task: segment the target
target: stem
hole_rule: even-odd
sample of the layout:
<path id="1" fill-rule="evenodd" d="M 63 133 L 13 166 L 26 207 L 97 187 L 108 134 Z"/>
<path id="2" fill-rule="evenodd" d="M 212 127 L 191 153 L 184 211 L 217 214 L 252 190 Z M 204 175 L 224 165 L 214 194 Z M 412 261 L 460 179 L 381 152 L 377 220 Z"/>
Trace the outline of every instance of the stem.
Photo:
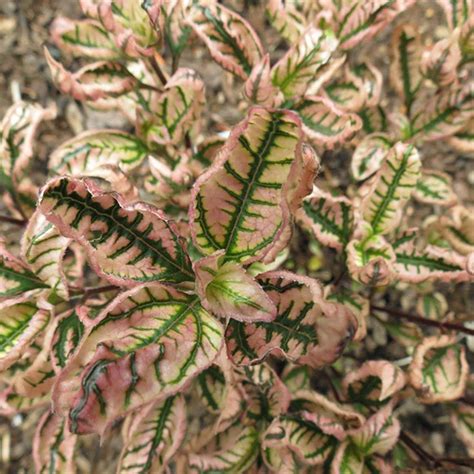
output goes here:
<path id="1" fill-rule="evenodd" d="M 437 460 L 429 453 L 423 449 L 419 444 L 408 435 L 405 431 L 401 430 L 400 433 L 400 440 L 408 447 L 417 455 L 419 459 L 425 462 L 430 466 L 437 466 L 438 464 Z"/>
<path id="2" fill-rule="evenodd" d="M 4 222 L 20 226 L 23 226 L 27 224 L 27 220 L 14 218 L 9 216 L 1 215 L 0 216 L 0 222 Z"/>
<path id="3" fill-rule="evenodd" d="M 453 330 L 458 332 L 462 332 L 470 335 L 474 335 L 474 329 L 467 328 L 464 325 L 450 322 L 442 322 L 429 319 L 422 317 L 418 315 L 412 315 L 396 309 L 392 308 L 383 307 L 374 305 L 371 305 L 371 309 L 374 310 L 384 312 L 392 316 L 396 316 L 402 319 L 405 319 L 416 324 L 434 327 L 444 330 Z"/>
<path id="4" fill-rule="evenodd" d="M 161 69 L 161 68 L 156 59 L 153 55 L 149 62 L 154 71 L 157 75 L 163 85 L 167 85 L 167 81 L 166 77 Z"/>

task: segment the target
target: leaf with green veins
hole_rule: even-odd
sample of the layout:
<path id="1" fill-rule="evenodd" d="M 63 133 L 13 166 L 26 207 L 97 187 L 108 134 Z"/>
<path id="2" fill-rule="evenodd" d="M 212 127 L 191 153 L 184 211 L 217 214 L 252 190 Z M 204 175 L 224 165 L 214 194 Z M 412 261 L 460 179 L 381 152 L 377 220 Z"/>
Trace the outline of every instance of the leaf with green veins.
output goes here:
<path id="1" fill-rule="evenodd" d="M 75 474 L 77 467 L 75 461 L 75 449 L 77 441 L 77 436 L 69 432 L 66 427 L 66 420 L 48 410 L 40 419 L 35 432 L 32 451 L 36 473 L 41 474 L 62 473 Z"/>
<path id="2" fill-rule="evenodd" d="M 193 5 L 189 16 L 188 22 L 198 36 L 206 45 L 212 57 L 221 67 L 245 80 L 250 74 L 253 67 L 263 58 L 263 48 L 257 35 L 249 23 L 236 13 L 221 5 L 210 2 L 205 5 Z"/>
<path id="3" fill-rule="evenodd" d="M 359 454 L 363 457 L 375 454 L 385 455 L 391 450 L 398 440 L 401 428 L 398 419 L 394 417 L 392 412 L 393 408 L 393 403 L 389 402 L 369 418 L 365 422 L 360 428 L 349 430 L 347 434 L 350 441 L 356 448 Z"/>
<path id="4" fill-rule="evenodd" d="M 460 85 L 456 83 L 447 88 L 443 88 L 439 92 L 427 91 L 422 94 L 418 94 L 412 108 L 411 129 L 411 136 L 414 139 L 421 139 L 425 141 L 439 140 L 454 134 L 464 128 L 468 123 L 473 114 L 474 108 L 474 92 L 471 84 Z"/>
<path id="5" fill-rule="evenodd" d="M 251 73 L 244 86 L 244 94 L 247 100 L 252 104 L 256 104 L 269 107 L 274 106 L 278 106 L 283 100 L 281 93 L 272 83 L 270 71 L 270 57 L 267 53 L 262 60 L 254 66 Z"/>
<path id="6" fill-rule="evenodd" d="M 312 96 L 305 96 L 294 108 L 301 117 L 303 124 L 303 130 L 309 139 L 319 144 L 323 144 L 329 148 L 333 147 L 337 144 L 343 143 L 349 140 L 362 127 L 362 121 L 356 114 L 346 113 L 340 110 L 329 100 L 322 97 Z"/>
<path id="7" fill-rule="evenodd" d="M 43 188 L 39 203 L 39 208 L 49 221 L 56 225 L 61 234 L 80 243 L 86 251 L 91 265 L 97 273 L 112 283 L 127 286 L 133 286 L 141 282 L 160 280 L 179 282 L 193 280 L 193 274 L 190 261 L 174 225 L 163 213 L 150 204 L 138 202 L 127 204 L 119 194 L 102 191 L 91 179 L 60 177 L 52 180 Z"/>
<path id="8" fill-rule="evenodd" d="M 305 198 L 302 207 L 296 212 L 296 217 L 302 226 L 313 232 L 316 237 L 323 245 L 328 246 L 340 251 L 346 246 L 351 237 L 354 218 L 351 201 L 345 197 L 336 197 L 315 187 L 314 186 L 312 194 Z"/>
<path id="9" fill-rule="evenodd" d="M 324 88 L 324 93 L 339 109 L 350 112 L 358 112 L 362 110 L 366 100 L 366 96 L 363 89 L 363 84 L 361 80 L 354 76 L 347 78 L 346 75 L 342 78 L 332 82 Z"/>
<path id="10" fill-rule="evenodd" d="M 28 268 L 21 260 L 10 253 L 6 248 L 4 244 L 0 240 L 0 301 L 8 297 L 12 297 L 32 290 L 48 288 L 48 285 L 45 283 Z"/>
<path id="11" fill-rule="evenodd" d="M 52 152 L 49 162 L 49 168 L 54 174 L 85 175 L 91 176 L 97 168 L 107 165 L 114 165 L 127 172 L 132 170 L 139 166 L 149 154 L 145 145 L 135 136 L 119 130 L 109 130 L 93 130 L 84 132 L 65 142 Z"/>
<path id="12" fill-rule="evenodd" d="M 302 366 L 289 363 L 285 367 L 281 376 L 282 380 L 292 395 L 296 392 L 300 390 L 309 390 L 311 387 L 311 369 L 307 366 Z"/>
<path id="13" fill-rule="evenodd" d="M 450 420 L 457 436 L 464 444 L 469 456 L 474 456 L 474 406 L 462 403 L 453 405 Z"/>
<path id="14" fill-rule="evenodd" d="M 68 362 L 75 353 L 81 342 L 85 329 L 84 325 L 75 309 L 68 311 L 63 315 L 55 318 L 55 328 L 53 337 L 51 343 L 51 360 L 55 371 L 58 373 L 66 366 Z"/>
<path id="15" fill-rule="evenodd" d="M 51 34 L 52 40 L 61 51 L 74 57 L 85 57 L 100 60 L 113 60 L 121 58 L 122 55 L 116 46 L 112 38 L 99 22 L 92 20 L 72 20 L 62 17 L 57 17 L 53 23 L 51 29 Z"/>
<path id="16" fill-rule="evenodd" d="M 123 433 L 124 443 L 118 464 L 117 473 L 140 474 L 146 472 L 162 472 L 167 466 L 180 447 L 186 434 L 186 404 L 183 395 L 176 395 L 159 402 L 152 403 L 142 408 L 136 413 L 131 414 L 125 419 Z"/>
<path id="17" fill-rule="evenodd" d="M 358 113 L 362 121 L 362 128 L 365 133 L 370 134 L 376 132 L 387 132 L 387 117 L 385 111 L 379 104 L 378 106 L 365 108 L 361 109 Z"/>
<path id="18" fill-rule="evenodd" d="M 139 286 L 119 295 L 94 319 L 93 324 L 87 331 L 76 353 L 60 374 L 53 393 L 54 409 L 63 415 L 67 414 L 72 432 L 83 433 L 104 433 L 116 419 L 148 402 L 161 400 L 182 390 L 194 376 L 212 364 L 222 346 L 223 329 L 219 322 L 202 308 L 196 296 L 187 294 L 163 284 L 155 283 Z M 111 378 L 118 382 L 110 385 Z"/>
<path id="19" fill-rule="evenodd" d="M 190 473 L 202 474 L 221 473 L 234 473 L 247 472 L 257 458 L 259 451 L 259 439 L 257 430 L 253 425 L 245 426 L 239 422 L 223 432 L 218 434 L 208 442 L 202 452 L 188 454 L 186 461 L 186 471 Z"/>
<path id="20" fill-rule="evenodd" d="M 225 249 L 225 259 L 245 263 L 250 263 L 260 259 L 270 252 L 277 242 L 280 251 L 287 242 L 279 242 L 280 237 L 289 231 L 289 207 L 286 193 L 287 181 L 294 163 L 298 166 L 302 159 L 301 128 L 300 119 L 291 111 L 270 111 L 256 106 L 250 110 L 248 117 L 233 129 L 230 136 L 207 172 L 200 176 L 193 187 L 190 217 L 193 241 L 200 251 L 208 255 L 218 250 Z"/>
<path id="21" fill-rule="evenodd" d="M 413 145 L 407 145 L 399 142 L 390 149 L 385 160 L 370 185 L 361 203 L 361 210 L 363 217 L 372 227 L 375 234 L 387 234 L 398 226 L 402 213 L 403 207 L 408 200 L 420 176 L 421 161 L 418 152 Z"/>
<path id="22" fill-rule="evenodd" d="M 62 266 L 62 261 L 65 253 L 71 241 L 67 238 L 62 236 L 53 224 L 47 221 L 45 217 L 37 210 L 30 219 L 22 239 L 21 251 L 24 259 L 34 273 L 36 277 L 53 289 L 54 292 L 63 299 L 68 300 L 69 296 L 67 285 L 67 281 Z"/>
<path id="23" fill-rule="evenodd" d="M 327 458 L 331 456 L 338 442 L 337 439 L 322 432 L 315 424 L 300 417 L 296 414 L 288 414 L 275 419 L 264 433 L 262 439 L 262 445 L 263 459 L 270 470 L 277 472 L 299 472 L 298 469 L 304 466 L 315 466 L 323 464 Z"/>
<path id="24" fill-rule="evenodd" d="M 347 254 L 347 264 L 350 275 L 357 281 L 365 285 L 384 286 L 390 283 L 393 278 L 393 272 L 392 268 L 395 260 L 395 255 L 392 247 L 383 236 L 374 233 L 372 227 L 366 221 L 360 221 L 355 231 L 352 239 L 347 246 L 346 250 Z"/>
<path id="25" fill-rule="evenodd" d="M 331 463 L 331 472 L 342 474 L 362 474 L 364 467 L 364 458 L 353 444 L 348 441 L 343 441 L 337 448 L 334 458 Z"/>
<path id="26" fill-rule="evenodd" d="M 224 262 L 225 255 L 223 251 L 219 251 L 212 255 L 201 259 L 194 263 L 194 269 L 196 276 L 196 292 L 200 298 L 202 305 L 213 314 L 227 320 L 230 318 L 245 322 L 272 321 L 276 316 L 276 307 L 257 282 L 243 267 L 234 262 Z"/>
<path id="27" fill-rule="evenodd" d="M 376 407 L 383 405 L 395 394 L 401 390 L 405 385 L 405 375 L 401 369 L 388 361 L 382 360 L 371 360 L 363 363 L 360 368 L 347 374 L 344 378 L 342 384 L 345 393 L 348 399 L 353 403 Z"/>
<path id="28" fill-rule="evenodd" d="M 48 394 L 42 397 L 25 397 L 17 394 L 12 386 L 10 386 L 0 392 L 0 414 L 3 416 L 14 416 L 20 413 L 28 413 L 41 408 L 49 409 L 51 401 L 51 396 Z"/>
<path id="29" fill-rule="evenodd" d="M 472 2 L 469 0 L 437 0 L 437 3 L 441 6 L 444 11 L 448 24 L 451 30 L 461 26 L 468 21 L 473 9 Z"/>
<path id="30" fill-rule="evenodd" d="M 351 168 L 352 174 L 357 181 L 361 181 L 366 179 L 378 171 L 387 155 L 389 150 L 393 143 L 388 135 L 384 133 L 372 133 L 363 138 L 354 151 L 351 163 Z"/>
<path id="31" fill-rule="evenodd" d="M 458 199 L 453 189 L 451 177 L 447 174 L 438 170 L 423 169 L 420 177 L 417 182 L 412 196 L 417 200 L 423 203 L 444 206 L 448 207 L 454 205 Z"/>
<path id="32" fill-rule="evenodd" d="M 356 329 L 356 321 L 351 311 L 340 304 L 326 301 L 323 296 L 322 288 L 316 280 L 286 272 L 269 272 L 259 276 L 258 281 L 266 293 L 277 307 L 277 316 L 273 321 L 250 324 L 245 324 L 232 320 L 227 328 L 226 334 L 227 352 L 235 364 L 248 365 L 261 360 L 269 354 L 279 354 L 291 361 L 317 368 L 333 362 L 338 358 L 345 346 L 351 339 Z"/>
<path id="33" fill-rule="evenodd" d="M 390 80 L 393 86 L 403 101 L 405 108 L 405 113 L 410 116 L 413 103 L 422 83 L 422 76 L 420 68 L 422 47 L 420 37 L 417 31 L 417 27 L 411 24 L 404 24 L 396 28 L 392 36 L 392 59 L 390 70 Z"/>
<path id="34" fill-rule="evenodd" d="M 297 41 L 302 35 L 307 27 L 308 21 L 307 16 L 309 12 L 298 8 L 300 2 L 292 1 L 293 2 L 288 2 L 281 0 L 268 0 L 265 11 L 270 23 L 280 34 L 284 38 L 291 43 Z"/>
<path id="35" fill-rule="evenodd" d="M 474 215 L 471 208 L 465 207 L 460 204 L 449 209 L 449 214 L 440 217 L 437 228 L 442 236 L 454 250 L 463 255 L 467 255 L 474 252 Z"/>
<path id="36" fill-rule="evenodd" d="M 189 13 L 190 5 L 179 0 L 175 0 L 161 6 L 161 12 L 163 16 L 164 25 L 164 29 L 163 33 L 165 42 L 171 53 L 173 60 L 176 64 L 187 45 L 192 32 L 191 28 L 186 22 L 186 18 Z"/>
<path id="37" fill-rule="evenodd" d="M 455 336 L 445 335 L 426 337 L 415 349 L 408 373 L 410 383 L 417 392 L 419 401 L 428 404 L 455 400 L 463 395 L 467 380 L 469 369 L 466 359 L 464 346 L 457 342 Z"/>
<path id="38" fill-rule="evenodd" d="M 417 301 L 416 309 L 417 313 L 423 317 L 437 321 L 441 321 L 447 313 L 448 309 L 448 305 L 447 301 L 445 297 L 442 293 L 438 292 L 433 292 L 419 295 Z"/>
<path id="39" fill-rule="evenodd" d="M 187 133 L 193 135 L 197 128 L 202 110 L 205 102 L 205 95 L 204 84 L 195 71 L 187 68 L 179 68 L 168 81 L 162 94 L 155 100 L 151 101 L 149 111 L 139 110 L 138 115 L 137 129 L 138 133 L 151 148 L 161 145 L 175 145 L 181 142 Z"/>
<path id="40" fill-rule="evenodd" d="M 338 45 L 338 41 L 330 30 L 321 30 L 311 25 L 299 39 L 273 67 L 271 72 L 273 84 L 280 89 L 286 99 L 290 99 L 303 96 L 307 88 L 315 78 L 318 71 L 333 60 L 333 56 Z"/>
<path id="41" fill-rule="evenodd" d="M 24 295 L 20 297 L 4 301 L 0 303 L 0 370 L 4 371 L 11 366 L 21 358 L 38 336 L 42 333 L 50 319 L 50 314 L 48 310 L 38 307 L 33 301 L 31 296 Z"/>
<path id="42" fill-rule="evenodd" d="M 453 135 L 449 137 L 447 141 L 450 146 L 460 153 L 472 158 L 474 155 L 474 117 L 468 120 L 461 130 L 460 130 Z"/>

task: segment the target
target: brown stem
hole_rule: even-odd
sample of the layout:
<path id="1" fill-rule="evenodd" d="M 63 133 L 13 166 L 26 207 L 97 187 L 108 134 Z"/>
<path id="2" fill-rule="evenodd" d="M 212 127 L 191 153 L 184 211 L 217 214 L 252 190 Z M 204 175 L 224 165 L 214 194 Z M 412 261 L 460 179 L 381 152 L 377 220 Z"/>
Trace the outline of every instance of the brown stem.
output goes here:
<path id="1" fill-rule="evenodd" d="M 0 222 L 4 222 L 20 226 L 23 226 L 27 224 L 27 220 L 14 218 L 9 216 L 1 215 L 0 216 Z"/>
<path id="2" fill-rule="evenodd" d="M 470 335 L 474 335 L 474 329 L 467 328 L 464 325 L 450 322 L 442 322 L 429 319 L 416 315 L 409 314 L 399 310 L 392 308 L 383 307 L 375 305 L 371 305 L 371 309 L 374 310 L 384 312 L 392 316 L 396 316 L 402 319 L 405 319 L 416 324 L 434 327 L 445 330 L 453 330 L 458 332 L 462 332 Z"/>
<path id="3" fill-rule="evenodd" d="M 332 393 L 334 397 L 338 403 L 343 403 L 342 399 L 339 393 L 337 388 L 333 382 L 333 381 L 330 374 L 327 372 L 325 371 L 323 372 L 328 382 Z"/>
<path id="4" fill-rule="evenodd" d="M 105 285 L 103 286 L 93 287 L 81 289 L 76 289 L 72 288 L 72 291 L 76 294 L 73 296 L 77 297 L 82 295 L 83 299 L 86 299 L 94 295 L 110 291 L 117 290 L 120 288 L 114 285 Z"/>
<path id="5" fill-rule="evenodd" d="M 166 77 L 156 59 L 153 55 L 149 62 L 154 71 L 157 75 L 163 85 L 167 85 L 167 81 Z"/>
<path id="6" fill-rule="evenodd" d="M 426 451 L 412 438 L 405 431 L 401 430 L 400 433 L 400 440 L 416 454 L 418 458 L 428 464 L 430 467 L 439 465 L 437 461 L 430 453 Z"/>

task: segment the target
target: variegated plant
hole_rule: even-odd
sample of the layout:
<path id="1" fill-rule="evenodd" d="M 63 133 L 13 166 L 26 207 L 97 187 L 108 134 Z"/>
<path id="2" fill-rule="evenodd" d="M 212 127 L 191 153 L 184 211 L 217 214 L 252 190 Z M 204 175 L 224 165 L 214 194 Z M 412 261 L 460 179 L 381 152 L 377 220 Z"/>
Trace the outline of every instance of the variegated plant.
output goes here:
<path id="1" fill-rule="evenodd" d="M 98 433 L 103 441 L 121 422 L 122 446 L 116 469 L 117 473 L 267 473 L 352 473 L 387 472 L 428 459 L 437 468 L 449 461 L 428 457 L 402 429 L 397 407 L 410 397 L 423 404 L 446 402 L 457 434 L 472 455 L 472 412 L 467 395 L 457 404 L 469 385 L 468 351 L 472 343 L 462 337 L 474 332 L 448 303 L 447 286 L 460 289 L 474 279 L 474 239 L 472 210 L 454 186 L 452 174 L 431 156 L 438 140 L 464 160 L 473 155 L 474 96 L 472 78 L 474 16 L 471 1 L 439 0 L 439 9 L 447 15 L 442 37 L 426 38 L 397 15 L 417 6 L 413 0 L 271 0 L 258 2 L 270 23 L 275 44 L 259 38 L 251 15 L 241 14 L 218 0 L 79 0 L 86 19 L 57 18 L 52 26 L 52 42 L 44 51 L 55 87 L 87 108 L 120 113 L 129 126 L 84 131 L 56 147 L 40 180 L 30 178 L 41 121 L 55 119 L 56 107 L 16 101 L 0 124 L 0 177 L 4 210 L 0 251 L 0 415 L 42 411 L 33 441 L 33 462 L 38 473 L 74 473 L 78 470 L 82 434 Z M 217 85 L 184 62 L 195 51 L 222 70 L 219 95 L 240 88 L 239 119 L 227 124 L 207 101 Z M 373 37 L 392 28 L 390 67 L 383 71 L 359 52 L 379 41 Z M 396 345 L 395 354 L 407 353 L 400 362 L 373 350 L 381 336 Z M 412 452 L 401 465 L 396 453 L 408 447 Z M 68 58 L 79 60 L 80 67 L 72 72 Z M 418 215 L 417 202 L 430 210 Z M 398 308 L 385 304 L 399 296 Z M 390 83 L 397 95 L 386 93 Z"/>

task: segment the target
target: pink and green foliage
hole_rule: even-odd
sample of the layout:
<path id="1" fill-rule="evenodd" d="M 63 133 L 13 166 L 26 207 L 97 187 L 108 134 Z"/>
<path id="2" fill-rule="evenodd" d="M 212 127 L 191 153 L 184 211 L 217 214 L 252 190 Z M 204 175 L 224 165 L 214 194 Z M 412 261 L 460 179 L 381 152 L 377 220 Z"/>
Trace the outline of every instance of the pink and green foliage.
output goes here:
<path id="1" fill-rule="evenodd" d="M 448 304 L 449 292 L 474 281 L 474 244 L 472 202 L 464 202 L 449 172 L 430 157 L 434 141 L 466 160 L 473 156 L 472 126 L 474 118 L 472 75 L 474 24 L 471 2 L 438 0 L 446 19 L 442 36 L 428 40 L 398 15 L 413 7 L 413 0 L 265 1 L 262 6 L 274 31 L 263 42 L 249 18 L 214 0 L 79 0 L 86 20 L 58 18 L 52 25 L 52 42 L 44 52 L 53 82 L 60 92 L 90 108 L 123 114 L 125 127 L 86 130 L 53 149 L 41 183 L 28 177 L 36 167 L 34 142 L 43 121 L 55 119 L 57 108 L 18 101 L 7 111 L 0 125 L 0 182 L 6 215 L 0 216 L 3 225 L 22 229 L 21 240 L 8 229 L 0 242 L 0 415 L 43 410 L 33 442 L 33 458 L 37 473 L 75 473 L 83 434 L 99 434 L 103 441 L 122 422 L 122 449 L 118 459 L 117 473 L 268 473 L 350 473 L 389 472 L 400 464 L 396 454 L 407 446 L 420 458 L 420 452 L 403 432 L 401 419 L 407 398 L 426 405 L 446 402 L 456 434 L 472 456 L 472 401 L 463 396 L 469 388 L 469 342 L 460 335 L 473 332 Z M 221 71 L 221 83 L 239 93 L 238 118 L 228 124 L 212 109 L 216 83 L 184 62 L 195 51 Z M 391 29 L 390 68 L 357 57 L 360 48 L 371 48 L 375 35 Z M 407 358 L 396 361 L 374 342 L 377 338 L 396 346 L 394 353 Z M 73 72 L 62 62 L 56 50 L 80 66 Z M 423 218 L 414 217 L 414 202 L 424 205 Z M 400 309 L 384 306 L 395 298 Z M 335 176 L 333 162 L 344 171 Z"/>

